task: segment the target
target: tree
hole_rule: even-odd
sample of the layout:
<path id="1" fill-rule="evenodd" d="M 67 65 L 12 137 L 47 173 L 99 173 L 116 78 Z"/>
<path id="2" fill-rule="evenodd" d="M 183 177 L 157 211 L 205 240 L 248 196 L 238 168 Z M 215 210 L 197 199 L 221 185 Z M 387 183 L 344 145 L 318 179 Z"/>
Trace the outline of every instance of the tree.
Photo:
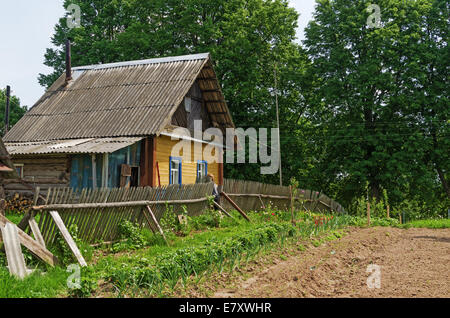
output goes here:
<path id="1" fill-rule="evenodd" d="M 315 122 L 325 133 L 327 151 L 321 165 L 334 180 L 339 196 L 349 201 L 356 196 L 365 194 L 366 181 L 369 185 L 369 196 L 382 199 L 382 189 L 387 189 L 393 199 L 400 200 L 414 188 L 419 189 L 416 185 L 418 180 L 422 186 L 432 184 L 436 179 L 439 166 L 444 176 L 448 171 L 448 150 L 448 70 L 444 59 L 448 57 L 447 43 L 448 35 L 448 6 L 445 1 L 421 0 L 413 1 L 391 0 L 367 1 L 337 0 L 319 0 L 313 20 L 307 28 L 305 46 L 313 64 L 313 71 L 317 80 L 313 101 L 309 105 Z M 366 10 L 373 1 L 381 8 L 380 28 L 371 28 L 367 21 L 371 12 Z"/>
<path id="2" fill-rule="evenodd" d="M 298 119 L 298 115 L 304 107 L 300 79 L 304 76 L 306 60 L 306 54 L 295 41 L 298 15 L 294 9 L 289 7 L 287 0 L 219 0 L 215 1 L 203 0 L 117 0 L 113 1 L 97 0 L 77 1 L 65 1 L 64 6 L 74 2 L 81 7 L 81 28 L 69 30 L 66 25 L 66 17 L 62 18 L 56 27 L 52 42 L 58 49 L 48 49 L 45 58 L 45 65 L 53 67 L 54 73 L 47 75 L 40 74 L 39 80 L 41 84 L 48 87 L 64 70 L 64 43 L 66 38 L 72 38 L 72 62 L 75 66 L 151 58 L 164 56 L 210 52 L 214 61 L 216 70 L 235 123 L 241 128 L 256 127 L 275 127 L 274 68 L 278 67 L 281 113 L 283 126 L 281 131 L 291 136 L 292 122 Z M 272 182 L 277 180 L 277 176 L 259 176 L 259 165 L 226 165 L 227 177 L 235 177 Z M 301 148 L 300 138 L 283 139 L 282 150 Z M 294 175 L 298 167 L 288 171 Z M 292 166 L 287 162 L 286 167 Z"/>

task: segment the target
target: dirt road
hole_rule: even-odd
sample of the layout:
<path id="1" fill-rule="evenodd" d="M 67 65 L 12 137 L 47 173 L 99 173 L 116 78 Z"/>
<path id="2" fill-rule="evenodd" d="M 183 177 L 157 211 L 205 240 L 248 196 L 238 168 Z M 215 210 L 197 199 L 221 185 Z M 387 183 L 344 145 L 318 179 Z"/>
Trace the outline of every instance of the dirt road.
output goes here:
<path id="1" fill-rule="evenodd" d="M 245 281 L 239 282 L 234 290 L 219 290 L 214 297 L 253 297 L 257 298 L 288 297 L 450 297 L 450 229 L 437 230 L 425 229 L 404 229 L 376 227 L 363 229 L 355 228 L 339 240 L 326 243 L 318 247 L 312 247 L 272 266 L 255 272 L 254 276 Z M 370 264 L 380 265 L 380 288 L 369 289 L 367 283 L 369 276 L 373 278 L 369 282 L 376 283 L 376 273 L 365 272 Z"/>

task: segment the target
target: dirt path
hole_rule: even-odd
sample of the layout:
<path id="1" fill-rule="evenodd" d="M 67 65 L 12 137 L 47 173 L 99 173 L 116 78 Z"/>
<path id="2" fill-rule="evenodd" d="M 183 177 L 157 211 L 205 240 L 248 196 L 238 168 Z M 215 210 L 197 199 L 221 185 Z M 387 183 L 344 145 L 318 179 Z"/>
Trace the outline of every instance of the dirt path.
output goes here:
<path id="1" fill-rule="evenodd" d="M 257 273 L 248 280 L 240 282 L 234 290 L 222 290 L 216 293 L 214 297 L 248 297 L 263 298 L 280 297 L 284 298 L 311 297 L 450 297 L 450 229 L 437 230 L 425 229 L 412 229 L 405 230 L 394 228 L 385 228 L 380 227 L 362 229 L 356 228 L 339 240 L 327 243 L 316 248 L 312 247 L 307 250 L 278 263 Z M 371 274 L 366 272 L 367 268 L 371 264 L 381 265 L 381 288 L 368 289 L 367 280 Z"/>

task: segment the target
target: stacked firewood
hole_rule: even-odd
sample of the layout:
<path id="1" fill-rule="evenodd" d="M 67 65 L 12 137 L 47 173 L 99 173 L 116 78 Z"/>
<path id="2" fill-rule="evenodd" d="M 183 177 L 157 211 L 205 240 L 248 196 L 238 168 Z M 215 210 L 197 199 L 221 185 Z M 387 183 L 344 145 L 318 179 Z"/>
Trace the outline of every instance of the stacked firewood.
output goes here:
<path id="1" fill-rule="evenodd" d="M 6 200 L 6 203 L 5 210 L 9 212 L 9 213 L 20 214 L 24 214 L 31 207 L 33 202 L 32 200 L 22 196 L 17 193 L 11 198 Z"/>

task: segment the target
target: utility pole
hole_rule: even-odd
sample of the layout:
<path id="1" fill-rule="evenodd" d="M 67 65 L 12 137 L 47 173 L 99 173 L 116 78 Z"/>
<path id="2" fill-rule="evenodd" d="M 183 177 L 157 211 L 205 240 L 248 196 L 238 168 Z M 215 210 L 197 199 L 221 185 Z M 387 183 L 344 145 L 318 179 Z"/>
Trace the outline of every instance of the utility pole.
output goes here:
<path id="1" fill-rule="evenodd" d="M 6 98 L 5 117 L 5 128 L 4 135 L 6 135 L 8 133 L 9 129 L 9 125 L 10 107 L 10 101 L 11 89 L 9 85 L 6 88 Z"/>
<path id="2" fill-rule="evenodd" d="M 275 64 L 274 71 L 275 85 L 275 89 L 276 109 L 277 124 L 278 130 L 278 143 L 279 149 L 278 149 L 279 169 L 280 183 L 281 187 L 283 185 L 282 178 L 282 172 L 281 155 L 281 151 L 280 132 L 280 125 L 279 114 L 278 95 L 278 91 L 277 72 L 277 64 Z"/>

